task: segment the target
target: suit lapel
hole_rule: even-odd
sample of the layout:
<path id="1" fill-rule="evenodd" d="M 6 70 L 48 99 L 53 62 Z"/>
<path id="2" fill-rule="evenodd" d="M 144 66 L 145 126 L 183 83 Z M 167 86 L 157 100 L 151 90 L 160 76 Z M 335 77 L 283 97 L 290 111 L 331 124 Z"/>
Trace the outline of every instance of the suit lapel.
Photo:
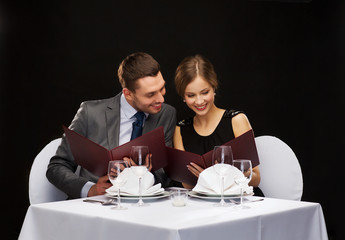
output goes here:
<path id="1" fill-rule="evenodd" d="M 143 129 L 143 133 L 141 134 L 144 134 L 156 128 L 157 121 L 156 119 L 158 114 L 150 114 L 146 120 L 145 121 L 145 122 Z"/>
<path id="2" fill-rule="evenodd" d="M 119 145 L 120 124 L 120 100 L 121 92 L 120 94 L 116 95 L 113 102 L 109 105 L 107 110 L 106 111 L 106 125 L 107 131 L 108 143 L 109 149 L 113 149 Z"/>

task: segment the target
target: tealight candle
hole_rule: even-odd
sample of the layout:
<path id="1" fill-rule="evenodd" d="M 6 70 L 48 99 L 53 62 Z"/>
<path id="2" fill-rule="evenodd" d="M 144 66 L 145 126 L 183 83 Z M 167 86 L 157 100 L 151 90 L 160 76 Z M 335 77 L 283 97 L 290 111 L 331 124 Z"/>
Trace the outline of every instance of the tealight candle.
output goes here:
<path id="1" fill-rule="evenodd" d="M 172 204 L 174 207 L 181 207 L 186 206 L 187 201 L 188 197 L 187 191 L 186 190 L 176 189 L 178 190 L 174 190 L 171 194 L 171 198 Z"/>
<path id="2" fill-rule="evenodd" d="M 186 200 L 184 199 L 174 199 L 172 202 L 173 206 L 177 207 L 181 207 L 186 205 Z"/>

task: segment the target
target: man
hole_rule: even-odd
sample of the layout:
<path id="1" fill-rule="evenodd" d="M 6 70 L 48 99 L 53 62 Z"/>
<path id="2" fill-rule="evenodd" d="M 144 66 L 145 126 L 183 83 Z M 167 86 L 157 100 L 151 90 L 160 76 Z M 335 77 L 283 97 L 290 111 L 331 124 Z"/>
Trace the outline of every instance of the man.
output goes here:
<path id="1" fill-rule="evenodd" d="M 118 75 L 122 88 L 122 92 L 112 98 L 101 100 L 83 102 L 80 107 L 69 128 L 97 143 L 108 149 L 112 149 L 131 140 L 132 125 L 136 120 L 135 114 L 139 111 L 145 113 L 142 131 L 143 134 L 152 130 L 160 126 L 164 126 L 165 141 L 167 146 L 172 146 L 172 138 L 176 122 L 176 110 L 171 106 L 164 103 L 164 96 L 166 92 L 165 86 L 165 82 L 160 71 L 160 64 L 148 54 L 139 52 L 130 55 L 125 58 L 120 65 L 118 71 Z M 75 173 L 77 167 L 65 136 L 63 136 L 61 144 L 57 150 L 56 154 L 51 160 L 47 170 L 47 177 L 49 181 L 64 192 L 71 198 L 75 198 L 99 195 L 104 194 L 106 189 L 112 185 L 108 182 L 108 177 L 104 176 L 99 178 L 82 168 L 78 177 Z M 162 168 L 153 173 L 157 182 L 161 182 L 164 188 L 168 186 L 172 183 L 166 176 Z"/>

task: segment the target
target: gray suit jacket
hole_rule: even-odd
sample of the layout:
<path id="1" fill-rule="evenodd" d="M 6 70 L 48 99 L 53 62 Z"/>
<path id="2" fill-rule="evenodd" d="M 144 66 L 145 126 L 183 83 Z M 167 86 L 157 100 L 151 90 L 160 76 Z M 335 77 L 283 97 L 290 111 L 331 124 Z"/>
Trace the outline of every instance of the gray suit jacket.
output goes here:
<path id="1" fill-rule="evenodd" d="M 110 150 L 118 146 L 119 144 L 120 120 L 120 94 L 108 99 L 82 102 L 80 107 L 69 128 Z M 75 172 L 78 166 L 75 162 L 68 143 L 63 135 L 61 144 L 58 148 L 55 156 L 50 161 L 48 167 L 46 176 L 51 183 L 64 192 L 71 198 L 79 198 L 82 188 L 88 181 L 97 182 L 98 177 L 92 174 L 85 169 L 81 169 L 79 177 Z M 163 104 L 160 113 L 149 115 L 145 122 L 143 130 L 143 134 L 152 130 L 160 126 L 164 126 L 165 141 L 167 146 L 172 146 L 172 139 L 176 122 L 176 109 L 169 105 Z M 154 172 L 156 182 L 161 182 L 163 187 L 170 186 L 170 181 L 166 176 L 162 168 Z"/>

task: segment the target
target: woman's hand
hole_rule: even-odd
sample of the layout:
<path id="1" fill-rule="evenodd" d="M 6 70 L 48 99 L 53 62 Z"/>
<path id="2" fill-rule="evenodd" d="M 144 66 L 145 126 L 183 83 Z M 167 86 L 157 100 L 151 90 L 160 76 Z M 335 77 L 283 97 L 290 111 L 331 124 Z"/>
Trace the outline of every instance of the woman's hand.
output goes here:
<path id="1" fill-rule="evenodd" d="M 198 165 L 192 162 L 189 164 L 191 165 L 187 165 L 188 170 L 194 175 L 198 178 L 200 174 L 204 169 Z M 187 189 L 192 189 L 194 186 L 195 185 L 191 185 L 186 183 L 182 183 L 183 187 Z"/>
<path id="2" fill-rule="evenodd" d="M 188 170 L 194 175 L 198 178 L 200 174 L 204 169 L 198 165 L 192 162 L 189 164 L 191 165 L 187 165 Z"/>

